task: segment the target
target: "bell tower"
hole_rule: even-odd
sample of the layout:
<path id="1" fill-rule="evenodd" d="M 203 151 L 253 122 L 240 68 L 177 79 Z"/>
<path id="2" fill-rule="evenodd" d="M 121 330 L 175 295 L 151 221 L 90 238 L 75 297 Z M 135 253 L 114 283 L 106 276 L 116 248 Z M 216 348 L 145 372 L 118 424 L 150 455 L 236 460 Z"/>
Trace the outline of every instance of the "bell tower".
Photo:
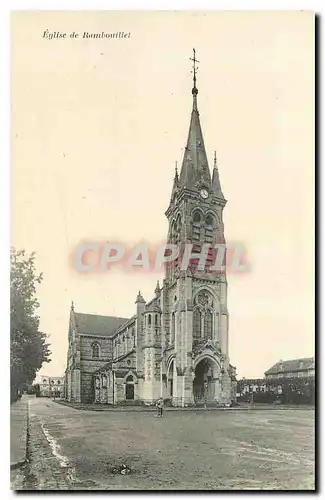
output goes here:
<path id="1" fill-rule="evenodd" d="M 168 242 L 177 244 L 194 243 L 194 252 L 199 251 L 204 243 L 211 245 L 211 249 L 217 244 L 224 244 L 224 234 L 222 218 L 222 214 L 226 201 L 222 193 L 217 165 L 216 152 L 214 157 L 213 173 L 211 177 L 204 142 L 197 102 L 198 89 L 196 84 L 197 64 L 195 49 L 193 49 L 193 68 L 192 109 L 188 137 L 184 153 L 180 174 L 179 175 L 176 165 L 171 197 L 169 206 L 166 213 L 169 223 Z M 212 251 L 209 255 L 212 259 Z"/>
<path id="2" fill-rule="evenodd" d="M 197 102 L 197 62 L 195 50 L 193 48 L 193 68 L 192 109 L 188 136 L 181 167 L 180 174 L 176 166 L 170 202 L 166 214 L 168 221 L 168 242 L 178 246 L 179 254 L 178 260 L 167 267 L 164 285 L 164 312 L 166 372 L 167 380 L 171 380 L 169 395 L 177 405 L 192 404 L 196 398 L 208 398 L 214 401 L 228 401 L 230 397 L 230 387 L 228 349 L 227 283 L 225 270 L 220 270 L 220 264 L 225 265 L 225 258 L 220 261 L 217 257 L 218 251 L 216 247 L 225 244 L 223 221 L 223 210 L 226 203 L 220 184 L 216 156 L 214 152 L 213 172 L 211 176 L 206 153 Z"/>

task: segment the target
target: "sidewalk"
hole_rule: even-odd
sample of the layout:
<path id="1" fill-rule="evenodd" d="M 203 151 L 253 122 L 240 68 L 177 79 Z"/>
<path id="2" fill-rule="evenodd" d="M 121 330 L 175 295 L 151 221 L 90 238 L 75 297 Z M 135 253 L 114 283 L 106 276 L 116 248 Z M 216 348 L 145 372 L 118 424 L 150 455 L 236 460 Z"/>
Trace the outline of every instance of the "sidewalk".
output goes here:
<path id="1" fill-rule="evenodd" d="M 10 409 L 10 453 L 11 469 L 15 468 L 21 465 L 26 461 L 27 447 L 28 410 L 28 398 L 24 395 L 21 400 L 11 404 Z"/>

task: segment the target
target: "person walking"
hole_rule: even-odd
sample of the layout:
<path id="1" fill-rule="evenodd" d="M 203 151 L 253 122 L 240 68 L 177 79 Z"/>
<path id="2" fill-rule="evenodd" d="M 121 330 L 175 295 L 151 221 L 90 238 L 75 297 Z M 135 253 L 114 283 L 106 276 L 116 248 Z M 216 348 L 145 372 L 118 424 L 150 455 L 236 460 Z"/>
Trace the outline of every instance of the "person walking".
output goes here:
<path id="1" fill-rule="evenodd" d="M 163 417 L 163 411 L 164 405 L 164 401 L 162 397 L 160 397 L 157 402 L 156 404 L 158 412 L 157 416 L 159 417 Z"/>

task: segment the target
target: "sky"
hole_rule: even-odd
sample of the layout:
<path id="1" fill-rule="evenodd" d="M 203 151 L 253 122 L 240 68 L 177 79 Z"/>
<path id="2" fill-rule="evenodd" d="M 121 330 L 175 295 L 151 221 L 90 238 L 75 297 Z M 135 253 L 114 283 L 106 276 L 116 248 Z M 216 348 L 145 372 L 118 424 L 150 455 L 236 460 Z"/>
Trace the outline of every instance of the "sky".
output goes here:
<path id="1" fill-rule="evenodd" d="M 139 288 L 147 301 L 151 299 L 160 273 L 127 273 L 116 270 L 104 273 L 79 274 L 73 267 L 71 256 L 80 242 L 114 240 L 130 244 L 145 240 L 153 244 L 166 239 L 168 225 L 164 213 L 169 203 L 176 161 L 181 164 L 190 120 L 192 76 L 190 57 L 195 46 L 198 60 L 198 105 L 207 154 L 212 170 L 214 150 L 217 155 L 221 186 L 227 203 L 224 213 L 225 236 L 228 242 L 239 242 L 245 246 L 250 267 L 248 272 L 228 274 L 229 344 L 230 362 L 236 366 L 239 377 L 259 377 L 278 360 L 314 356 L 314 21 L 312 12 L 216 12 L 103 12 L 15 12 L 12 16 L 11 102 L 12 168 L 12 246 L 36 252 L 38 270 L 45 275 L 37 290 L 41 330 L 50 335 L 53 359 L 40 370 L 48 376 L 61 376 L 65 371 L 70 306 L 73 299 L 77 312 L 129 317 L 135 313 L 135 300 Z M 128 38 L 82 38 L 83 32 L 102 33 L 126 32 Z M 45 31 L 67 33 L 66 38 L 44 38 Z M 69 38 L 73 31 L 80 34 L 79 38 Z"/>

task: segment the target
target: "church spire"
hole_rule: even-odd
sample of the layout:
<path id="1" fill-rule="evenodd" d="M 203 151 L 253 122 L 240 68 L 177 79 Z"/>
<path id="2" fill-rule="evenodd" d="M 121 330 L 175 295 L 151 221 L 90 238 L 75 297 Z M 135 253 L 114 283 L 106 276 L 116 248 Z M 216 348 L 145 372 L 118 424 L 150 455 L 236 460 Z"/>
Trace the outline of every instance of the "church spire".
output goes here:
<path id="1" fill-rule="evenodd" d="M 196 53 L 194 48 L 193 50 L 193 57 L 189 60 L 193 61 L 193 89 L 192 87 L 193 105 L 187 143 L 184 154 L 179 180 L 181 186 L 190 189 L 197 187 L 200 185 L 211 186 L 211 178 L 206 154 L 197 105 L 197 96 L 198 92 L 197 85 L 197 63 L 199 62 L 196 58 Z"/>
<path id="2" fill-rule="evenodd" d="M 196 86 L 196 74 L 198 67 L 197 69 L 196 63 L 200 62 L 196 59 L 196 52 L 194 48 L 193 50 L 193 58 L 190 58 L 190 59 L 193 63 L 193 86 L 192 90 L 193 100 L 193 110 L 194 108 L 197 112 L 197 98 L 198 90 Z"/>
<path id="3" fill-rule="evenodd" d="M 219 178 L 219 174 L 217 165 L 216 152 L 215 150 L 214 155 L 214 164 L 212 180 L 212 187 L 215 195 L 219 198 L 225 199 L 224 198 L 224 196 L 222 192 Z"/>
<path id="4" fill-rule="evenodd" d="M 138 292 L 138 295 L 137 295 L 135 303 L 137 304 L 138 303 L 145 303 L 145 301 L 142 295 L 140 289 Z"/>
<path id="5" fill-rule="evenodd" d="M 155 290 L 154 290 L 156 297 L 159 297 L 161 291 L 159 281 L 158 279 L 157 284 Z"/>
<path id="6" fill-rule="evenodd" d="M 177 165 L 177 160 L 175 163 L 175 173 L 174 178 L 172 191 L 171 196 L 171 200 L 173 200 L 175 195 L 177 192 L 179 188 L 179 179 Z"/>

